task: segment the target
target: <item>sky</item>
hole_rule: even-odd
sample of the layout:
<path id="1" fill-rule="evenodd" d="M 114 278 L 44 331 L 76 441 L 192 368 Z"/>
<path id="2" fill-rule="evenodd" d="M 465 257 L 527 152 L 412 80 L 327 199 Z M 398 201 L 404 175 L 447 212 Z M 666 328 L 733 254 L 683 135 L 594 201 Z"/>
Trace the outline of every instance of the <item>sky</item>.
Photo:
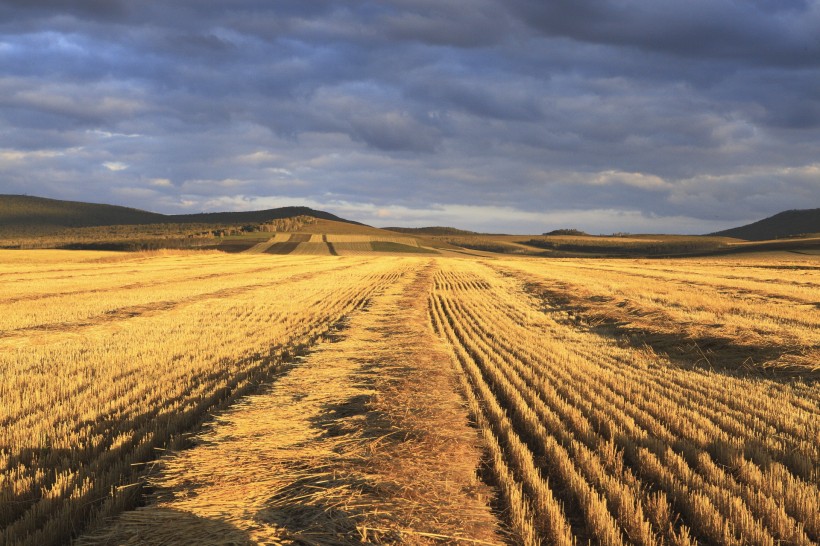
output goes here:
<path id="1" fill-rule="evenodd" d="M 574 227 L 593 233 L 704 233 L 748 223 L 788 209 L 820 207 L 820 0 L 384 0 L 380 2 L 313 0 L 0 0 L 0 192 L 124 205 L 165 213 L 249 210 L 301 204 L 376 226 L 450 226 L 488 232 L 537 233 Z"/>

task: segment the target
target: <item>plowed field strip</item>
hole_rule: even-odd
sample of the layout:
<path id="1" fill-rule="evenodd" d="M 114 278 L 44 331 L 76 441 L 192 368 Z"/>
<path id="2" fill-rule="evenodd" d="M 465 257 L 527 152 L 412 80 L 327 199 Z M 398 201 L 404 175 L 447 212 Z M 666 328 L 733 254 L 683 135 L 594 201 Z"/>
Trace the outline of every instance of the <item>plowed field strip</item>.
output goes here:
<path id="1" fill-rule="evenodd" d="M 275 238 L 272 238 L 259 243 L 243 252 L 250 254 L 257 254 L 265 252 L 271 245 L 275 243 Z"/>
<path id="2" fill-rule="evenodd" d="M 286 255 L 291 253 L 298 247 L 299 243 L 297 242 L 278 242 L 273 244 L 263 252 L 267 254 L 282 255 Z"/>
<path id="3" fill-rule="evenodd" d="M 328 236 L 325 234 L 323 234 L 322 237 L 323 242 L 327 244 L 328 249 L 331 255 L 335 256 L 339 255 L 336 249 L 335 248 L 333 243 L 328 241 Z"/>

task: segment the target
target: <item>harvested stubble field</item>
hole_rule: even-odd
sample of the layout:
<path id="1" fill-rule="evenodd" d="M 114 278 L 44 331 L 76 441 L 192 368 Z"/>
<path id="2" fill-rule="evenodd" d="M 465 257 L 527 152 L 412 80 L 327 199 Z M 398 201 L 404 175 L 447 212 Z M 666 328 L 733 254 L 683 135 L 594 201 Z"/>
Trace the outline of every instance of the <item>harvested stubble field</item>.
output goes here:
<path id="1" fill-rule="evenodd" d="M 654 261 L 614 260 L 464 259 L 429 256 L 291 256 L 181 252 L 134 254 L 0 251 L 0 544 L 176 544 L 737 544 L 818 544 L 820 540 L 820 264 L 813 258 Z"/>

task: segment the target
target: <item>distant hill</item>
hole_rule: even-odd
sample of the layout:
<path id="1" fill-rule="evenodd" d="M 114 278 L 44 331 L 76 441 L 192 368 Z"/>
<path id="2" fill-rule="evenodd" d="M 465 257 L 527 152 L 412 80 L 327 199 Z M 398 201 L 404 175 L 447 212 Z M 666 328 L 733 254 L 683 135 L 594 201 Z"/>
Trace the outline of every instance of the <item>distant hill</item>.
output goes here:
<path id="1" fill-rule="evenodd" d="M 477 235 L 477 233 L 472 231 L 463 230 L 451 227 L 434 226 L 432 227 L 410 228 L 402 227 L 386 227 L 381 229 L 389 231 L 414 235 L 442 236 L 453 235 Z"/>
<path id="2" fill-rule="evenodd" d="M 204 213 L 184 215 L 169 215 L 165 216 L 171 223 L 223 224 L 261 223 L 273 220 L 301 216 L 309 216 L 314 218 L 351 224 L 362 225 L 361 223 L 341 218 L 333 214 L 301 206 L 290 206 L 257 211 Z"/>
<path id="3" fill-rule="evenodd" d="M 125 207 L 58 200 L 16 195 L 0 195 L 0 249 L 50 249 L 116 251 L 153 251 L 163 249 L 181 250 L 219 251 L 227 253 L 320 255 L 327 256 L 406 254 L 436 254 L 440 253 L 419 237 L 405 234 L 401 235 L 337 217 L 333 214 L 304 207 L 286 207 L 256 211 L 166 215 Z"/>
<path id="4" fill-rule="evenodd" d="M 583 231 L 576 229 L 558 229 L 542 234 L 545 236 L 589 236 L 589 234 Z"/>
<path id="5" fill-rule="evenodd" d="M 729 237 L 754 241 L 758 241 L 820 233 L 820 208 L 815 209 L 789 210 L 750 224 L 710 234 L 711 235 Z"/>
<path id="6" fill-rule="evenodd" d="M 26 228 L 51 227 L 73 228 L 121 225 L 174 224 L 203 224 L 230 225 L 261 223 L 279 219 L 303 216 L 354 224 L 361 224 L 340 218 L 332 214 L 305 207 L 284 207 L 259 211 L 239 212 L 226 212 L 174 215 L 160 214 L 127 207 L 50 199 L 38 197 L 15 195 L 0 195 L 0 227 L 11 228 Z"/>
<path id="7" fill-rule="evenodd" d="M 166 221 L 164 215 L 126 207 L 51 199 L 18 195 L 0 195 L 0 227 L 32 227 L 39 226 L 62 227 L 91 227 L 111 225 L 126 225 L 162 223 Z"/>

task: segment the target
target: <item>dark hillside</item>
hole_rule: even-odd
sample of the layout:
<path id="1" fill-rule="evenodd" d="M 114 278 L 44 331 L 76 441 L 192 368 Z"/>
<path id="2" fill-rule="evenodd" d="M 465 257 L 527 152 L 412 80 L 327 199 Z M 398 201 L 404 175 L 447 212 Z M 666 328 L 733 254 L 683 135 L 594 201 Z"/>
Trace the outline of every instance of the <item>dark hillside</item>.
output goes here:
<path id="1" fill-rule="evenodd" d="M 58 200 L 36 197 L 16 195 L 0 195 L 0 227 L 62 227 L 71 228 L 126 225 L 167 224 L 209 224 L 226 225 L 263 223 L 273 220 L 303 216 L 310 216 L 315 218 L 357 224 L 326 212 L 314 210 L 307 207 L 285 207 L 258 211 L 206 213 L 179 215 L 167 215 L 130 208 L 110 205 Z"/>
<path id="2" fill-rule="evenodd" d="M 451 227 L 434 226 L 432 227 L 411 228 L 399 227 L 386 227 L 381 229 L 395 232 L 413 235 L 427 235 L 431 236 L 454 235 L 477 235 L 477 233 L 472 231 L 458 229 Z"/>
<path id="3" fill-rule="evenodd" d="M 308 216 L 321 219 L 361 225 L 361 223 L 343 219 L 330 213 L 305 207 L 297 207 L 292 206 L 258 211 L 205 213 L 182 215 L 165 215 L 166 222 L 174 223 L 219 224 L 263 223 L 272 220 L 302 216 Z"/>
<path id="4" fill-rule="evenodd" d="M 815 209 L 791 210 L 782 212 L 768 218 L 747 225 L 714 233 L 710 235 L 730 237 L 754 241 L 758 241 L 820 233 L 820 208 Z"/>
<path id="5" fill-rule="evenodd" d="M 126 207 L 49 199 L 45 198 L 16 195 L 0 195 L 0 227 L 31 227 L 40 226 L 63 227 L 91 227 L 111 225 L 154 224 L 166 222 L 164 215 Z"/>

